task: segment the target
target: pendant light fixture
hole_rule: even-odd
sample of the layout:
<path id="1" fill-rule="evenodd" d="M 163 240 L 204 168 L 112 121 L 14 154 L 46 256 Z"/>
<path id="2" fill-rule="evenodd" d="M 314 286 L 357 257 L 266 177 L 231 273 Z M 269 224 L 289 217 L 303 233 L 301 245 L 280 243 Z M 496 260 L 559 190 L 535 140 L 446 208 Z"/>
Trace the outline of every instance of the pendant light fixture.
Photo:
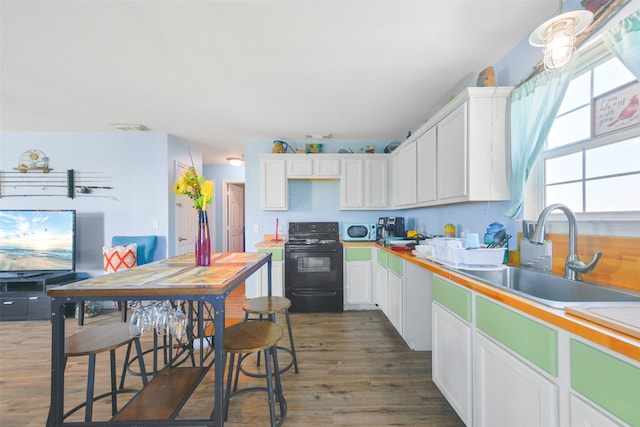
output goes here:
<path id="1" fill-rule="evenodd" d="M 562 13 L 563 0 L 560 0 L 560 15 L 550 19 L 535 29 L 529 38 L 529 43 L 534 46 L 543 48 L 543 60 L 545 69 L 553 71 L 558 70 L 562 70 L 569 61 L 575 49 L 575 41 L 576 35 L 585 30 L 593 19 L 593 13 L 586 10 L 578 10 L 565 13 Z"/>

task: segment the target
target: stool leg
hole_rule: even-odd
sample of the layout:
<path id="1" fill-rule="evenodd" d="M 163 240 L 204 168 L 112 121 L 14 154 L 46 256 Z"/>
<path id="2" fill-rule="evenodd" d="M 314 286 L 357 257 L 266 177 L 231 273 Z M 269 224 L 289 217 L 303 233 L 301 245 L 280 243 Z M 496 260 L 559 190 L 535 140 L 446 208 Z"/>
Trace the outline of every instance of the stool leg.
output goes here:
<path id="1" fill-rule="evenodd" d="M 116 382 L 116 364 L 115 349 L 110 349 L 110 360 L 111 382 L 111 389 L 112 395 L 111 393 L 112 407 L 112 416 L 117 413 L 117 405 Z"/>
<path id="2" fill-rule="evenodd" d="M 127 301 L 122 301 L 122 306 L 121 321 L 126 323 L 127 319 L 128 305 Z"/>
<path id="3" fill-rule="evenodd" d="M 89 355 L 88 369 L 87 382 L 86 401 L 85 414 L 85 422 L 90 422 L 92 418 L 93 394 L 95 375 L 95 367 L 96 357 L 95 353 Z"/>
<path id="4" fill-rule="evenodd" d="M 83 326 L 84 324 L 84 301 L 79 301 L 75 304 L 77 304 L 78 316 L 77 322 L 78 326 Z"/>
<path id="5" fill-rule="evenodd" d="M 299 373 L 296 354 L 291 326 L 290 316 L 289 315 L 289 311 L 285 309 L 285 314 L 287 325 L 289 335 L 290 345 L 293 361 L 294 366 L 294 370 L 296 374 Z"/>
<path id="6" fill-rule="evenodd" d="M 143 386 L 147 386 L 148 383 L 147 374 L 144 361 L 142 347 L 138 336 L 134 340 L 134 341 L 136 348 L 137 357 L 139 362 L 139 367 L 142 379 Z"/>
<path id="7" fill-rule="evenodd" d="M 223 416 L 225 422 L 228 417 L 228 411 L 231 392 L 231 386 L 233 374 L 233 370 L 235 359 L 235 354 L 231 352 L 229 359 L 229 365 L 228 370 L 226 390 L 225 394 Z M 236 387 L 237 385 L 237 377 L 236 379 Z"/>
<path id="8" fill-rule="evenodd" d="M 238 381 L 241 368 L 241 364 L 243 360 L 244 357 L 248 356 L 248 353 L 247 355 L 239 354 L 238 357 L 238 363 L 236 367 L 235 374 L 235 379 L 233 383 L 233 392 L 237 391 Z"/>
<path id="9" fill-rule="evenodd" d="M 276 427 L 275 401 L 275 397 L 273 379 L 271 365 L 270 360 L 272 353 L 273 349 L 264 349 L 265 354 L 266 382 L 267 382 L 268 396 L 269 407 L 271 424 L 272 427 Z"/>
<path id="10" fill-rule="evenodd" d="M 123 367 L 120 381 L 119 388 L 121 391 L 124 387 L 124 384 L 127 371 L 129 363 L 130 354 L 131 350 L 132 342 L 129 342 L 127 346 Z"/>
<path id="11" fill-rule="evenodd" d="M 274 373 L 276 389 L 276 395 L 278 398 L 280 409 L 280 424 L 283 424 L 287 412 L 286 401 L 283 393 L 280 374 L 280 370 L 277 355 L 277 347 L 274 347 L 274 351 L 272 353 L 273 362 L 274 366 Z"/>
<path id="12" fill-rule="evenodd" d="M 257 362 L 256 366 L 258 367 L 260 366 L 260 362 L 261 352 L 258 352 L 257 355 Z M 259 316 L 259 320 L 261 321 L 263 320 L 263 316 L 261 313 Z"/>

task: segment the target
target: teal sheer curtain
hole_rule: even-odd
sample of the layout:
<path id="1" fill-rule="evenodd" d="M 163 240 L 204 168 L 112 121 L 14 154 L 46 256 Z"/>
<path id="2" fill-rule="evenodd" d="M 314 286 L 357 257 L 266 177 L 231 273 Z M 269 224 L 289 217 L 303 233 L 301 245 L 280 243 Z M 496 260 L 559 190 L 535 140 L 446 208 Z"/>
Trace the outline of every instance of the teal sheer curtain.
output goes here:
<path id="1" fill-rule="evenodd" d="M 506 214 L 510 218 L 517 218 L 522 210 L 525 186 L 534 167 L 539 154 L 542 149 L 561 104 L 574 71 L 578 55 L 574 55 L 563 71 L 546 71 L 533 78 L 514 90 L 511 96 L 511 194 L 512 204 Z"/>
<path id="2" fill-rule="evenodd" d="M 618 58 L 634 75 L 640 81 L 640 9 L 628 16 L 604 34 L 604 40 L 609 50 L 615 54 Z"/>

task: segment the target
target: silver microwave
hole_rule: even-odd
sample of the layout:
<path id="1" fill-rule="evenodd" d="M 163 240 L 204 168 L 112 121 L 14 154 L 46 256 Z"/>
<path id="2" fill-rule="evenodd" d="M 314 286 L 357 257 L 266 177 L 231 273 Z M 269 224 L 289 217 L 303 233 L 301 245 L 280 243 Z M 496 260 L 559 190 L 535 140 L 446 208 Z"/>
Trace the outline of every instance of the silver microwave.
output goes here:
<path id="1" fill-rule="evenodd" d="M 346 223 L 344 225 L 343 232 L 342 236 L 344 241 L 375 241 L 377 233 L 377 223 Z"/>

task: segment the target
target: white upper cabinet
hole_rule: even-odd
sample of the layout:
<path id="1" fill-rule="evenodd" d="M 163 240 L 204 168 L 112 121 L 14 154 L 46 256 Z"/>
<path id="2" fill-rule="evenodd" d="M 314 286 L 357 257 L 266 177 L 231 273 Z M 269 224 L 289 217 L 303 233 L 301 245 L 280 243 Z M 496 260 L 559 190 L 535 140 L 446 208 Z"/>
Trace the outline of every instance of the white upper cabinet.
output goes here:
<path id="1" fill-rule="evenodd" d="M 510 168 L 509 147 L 509 132 L 507 116 L 511 87 L 489 88 L 467 88 L 415 132 L 413 136 L 401 145 L 392 155 L 394 168 L 392 190 L 395 207 L 416 207 L 475 201 L 509 200 L 509 172 Z"/>
<path id="2" fill-rule="evenodd" d="M 408 141 L 403 144 L 394 152 L 393 169 L 393 185 L 394 205 L 403 207 L 412 205 L 416 203 L 417 179 L 417 158 L 416 160 L 417 151 L 416 147 L 417 145 L 415 140 Z"/>
<path id="3" fill-rule="evenodd" d="M 286 174 L 286 166 L 285 159 L 273 157 L 268 158 L 262 158 L 260 163 L 261 173 L 261 208 L 264 210 L 288 210 L 288 190 Z"/>
<path id="4" fill-rule="evenodd" d="M 437 199 L 436 186 L 436 145 L 437 141 L 436 128 L 431 128 L 417 139 L 416 143 L 417 175 L 417 203 L 433 202 Z"/>
<path id="5" fill-rule="evenodd" d="M 336 157 L 325 157 L 321 155 L 313 154 L 308 155 L 288 155 L 286 159 L 287 165 L 287 178 L 292 179 L 337 179 L 340 175 L 340 160 Z"/>
<path id="6" fill-rule="evenodd" d="M 388 181 L 389 181 L 387 164 L 389 155 L 375 154 L 358 155 L 348 154 L 342 160 L 342 170 L 340 184 L 340 210 L 388 209 Z"/>
<path id="7" fill-rule="evenodd" d="M 467 117 L 467 103 L 464 103 L 450 113 L 436 125 L 437 134 L 436 165 L 436 179 L 437 198 L 441 200 L 468 196 L 468 160 L 466 131 Z"/>

